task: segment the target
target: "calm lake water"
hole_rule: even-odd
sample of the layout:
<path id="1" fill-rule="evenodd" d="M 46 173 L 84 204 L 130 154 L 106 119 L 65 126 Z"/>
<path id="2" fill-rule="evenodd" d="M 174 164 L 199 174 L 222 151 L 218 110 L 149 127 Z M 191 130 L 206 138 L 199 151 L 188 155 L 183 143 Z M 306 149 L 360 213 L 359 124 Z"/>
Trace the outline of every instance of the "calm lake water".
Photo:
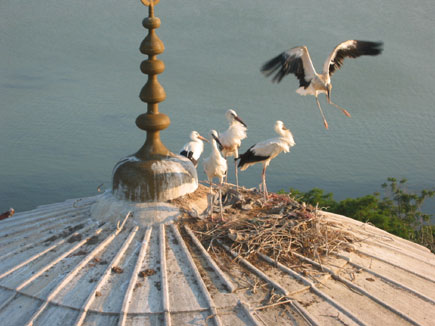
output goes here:
<path id="1" fill-rule="evenodd" d="M 195 0 L 175 1 L 162 0 L 156 7 L 156 14 L 163 22 L 157 33 L 167 48 L 159 58 L 165 62 L 166 70 L 159 78 L 167 93 L 167 99 L 160 104 L 160 111 L 169 114 L 172 124 L 162 135 L 163 142 L 174 152 L 178 152 L 193 128 L 206 136 L 210 129 L 224 130 L 228 126 L 223 113 L 233 107 L 248 125 L 248 137 L 242 144 L 242 152 L 254 143 L 274 136 L 273 123 L 282 119 L 294 134 L 296 145 L 291 152 L 273 160 L 268 170 L 268 185 L 271 192 L 292 187 L 304 190 L 319 187 L 334 193 L 337 200 L 377 192 L 387 177 L 407 178 L 411 191 L 435 186 L 435 91 L 435 17 L 435 6 L 432 0 L 409 1 L 399 0 L 374 1 L 317 0 L 291 1 L 226 0 L 204 1 Z M 137 50 L 147 31 L 140 25 L 148 10 L 138 0 L 120 1 L 110 0 L 50 0 L 38 1 L 4 0 L 0 2 L 0 212 L 12 207 L 19 211 L 31 209 L 37 205 L 97 194 L 97 185 L 110 188 L 112 168 L 120 158 L 136 151 L 144 142 L 145 134 L 134 125 L 135 118 L 147 109 L 137 96 L 147 79 L 139 70 L 139 63 L 146 58 Z M 298 45 L 308 45 L 315 68 L 320 71 L 327 56 L 337 43 L 348 39 L 383 41 L 385 50 L 381 56 L 346 60 L 341 71 L 334 73 L 332 99 L 352 114 L 351 120 L 320 98 L 331 129 L 325 131 L 314 97 L 302 97 L 295 93 L 299 82 L 291 75 L 278 85 L 273 84 L 258 71 L 262 64 L 282 51 Z M 261 179 L 261 165 L 240 173 L 240 183 L 248 187 L 258 186 Z M 430 213 L 435 214 L 435 204 L 432 200 L 425 208 Z M 198 177 L 205 179 L 201 166 Z M 230 180 L 234 179 L 231 165 Z"/>

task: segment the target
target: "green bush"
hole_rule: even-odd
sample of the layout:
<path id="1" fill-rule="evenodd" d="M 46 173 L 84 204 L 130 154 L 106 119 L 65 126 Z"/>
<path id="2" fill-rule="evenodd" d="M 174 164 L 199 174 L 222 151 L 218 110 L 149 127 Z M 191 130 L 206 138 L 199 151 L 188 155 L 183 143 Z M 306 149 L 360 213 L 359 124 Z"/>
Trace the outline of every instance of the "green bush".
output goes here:
<path id="1" fill-rule="evenodd" d="M 384 196 L 381 198 L 379 193 L 356 198 L 348 198 L 337 202 L 333 197 L 332 193 L 324 193 L 323 189 L 315 188 L 305 193 L 292 188 L 291 187 L 289 193 L 297 200 L 318 207 L 326 211 L 332 212 L 350 217 L 363 222 L 368 222 L 380 228 L 403 238 L 414 241 L 430 248 L 433 253 L 435 250 L 435 226 L 430 224 L 431 215 L 421 212 L 421 207 L 426 199 L 434 197 L 435 191 L 424 189 L 418 194 L 410 192 L 406 190 L 406 179 L 402 179 L 398 182 L 396 178 L 388 178 L 386 183 L 382 184 L 384 191 Z"/>

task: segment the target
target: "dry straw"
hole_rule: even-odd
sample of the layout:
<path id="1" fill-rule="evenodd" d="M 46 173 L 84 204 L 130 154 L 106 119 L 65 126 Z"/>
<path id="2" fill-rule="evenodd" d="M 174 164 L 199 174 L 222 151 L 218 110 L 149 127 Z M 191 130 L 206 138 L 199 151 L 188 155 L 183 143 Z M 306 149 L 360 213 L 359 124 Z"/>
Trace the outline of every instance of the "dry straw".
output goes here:
<path id="1" fill-rule="evenodd" d="M 286 265 L 300 265 L 300 260 L 292 254 L 299 254 L 321 263 L 322 258 L 343 249 L 350 249 L 349 245 L 357 239 L 346 231 L 338 229 L 336 225 L 322 217 L 318 209 L 304 203 L 299 203 L 288 195 L 282 195 L 272 194 L 267 203 L 261 200 L 262 195 L 254 191 L 242 189 L 238 198 L 225 206 L 224 221 L 213 221 L 209 219 L 198 220 L 189 224 L 206 248 L 213 249 L 214 246 L 218 246 L 218 240 L 226 244 L 240 256 L 247 259 L 255 264 L 258 260 L 257 254 L 262 253 Z M 231 188 L 226 188 L 226 198 L 231 197 Z M 238 209 L 247 205 L 249 205 L 249 209 Z"/>

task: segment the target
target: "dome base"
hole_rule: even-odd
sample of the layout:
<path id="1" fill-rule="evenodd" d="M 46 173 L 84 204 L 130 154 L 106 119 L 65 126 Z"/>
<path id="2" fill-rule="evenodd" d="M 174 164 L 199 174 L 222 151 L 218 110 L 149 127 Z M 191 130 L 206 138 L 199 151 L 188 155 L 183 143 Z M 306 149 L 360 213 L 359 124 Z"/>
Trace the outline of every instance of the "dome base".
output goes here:
<path id="1" fill-rule="evenodd" d="M 175 206 L 171 204 L 162 202 L 149 202 L 139 203 L 128 201 L 120 200 L 114 197 L 110 191 L 106 191 L 103 196 L 99 198 L 91 208 L 91 218 L 104 222 L 118 222 L 121 216 L 125 216 L 130 213 L 131 215 L 130 219 L 134 220 L 136 225 L 144 227 L 164 223 L 168 223 L 176 219 L 180 216 L 180 210 Z"/>
<path id="2" fill-rule="evenodd" d="M 112 190 L 114 197 L 120 200 L 126 200 L 134 202 L 161 202 L 177 198 L 181 196 L 195 191 L 198 186 L 198 179 L 196 170 L 191 161 L 184 157 L 176 155 L 172 156 L 154 155 L 152 159 L 143 160 L 134 155 L 122 159 L 114 168 Z"/>

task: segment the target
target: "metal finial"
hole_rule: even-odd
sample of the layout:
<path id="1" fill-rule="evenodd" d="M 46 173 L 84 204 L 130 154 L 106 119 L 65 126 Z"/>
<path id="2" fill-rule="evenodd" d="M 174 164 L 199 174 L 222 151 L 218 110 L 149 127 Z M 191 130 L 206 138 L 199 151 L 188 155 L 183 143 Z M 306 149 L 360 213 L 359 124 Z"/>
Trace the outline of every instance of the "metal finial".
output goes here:
<path id="1" fill-rule="evenodd" d="M 175 198 L 194 191 L 197 187 L 197 176 L 196 171 L 191 162 L 170 152 L 160 140 L 160 131 L 170 126 L 170 120 L 168 116 L 159 112 L 158 104 L 166 99 L 166 93 L 156 77 L 166 69 L 162 60 L 157 59 L 157 55 L 163 53 L 165 49 L 164 45 L 157 35 L 155 31 L 161 24 L 160 18 L 154 16 L 154 7 L 160 0 L 140 0 L 144 5 L 149 7 L 149 16 L 143 20 L 143 26 L 150 31 L 140 45 L 140 51 L 149 57 L 140 64 L 141 71 L 148 76 L 148 80 L 140 92 L 139 98 L 147 104 L 147 112 L 138 116 L 135 124 L 141 129 L 147 132 L 146 142 L 138 152 L 118 162 L 114 169 L 112 190 L 115 196 L 120 199 L 126 199 L 137 202 L 152 201 L 162 201 Z"/>
<path id="2" fill-rule="evenodd" d="M 160 2 L 160 0 L 141 0 L 141 1 L 145 6 L 152 7 Z"/>

